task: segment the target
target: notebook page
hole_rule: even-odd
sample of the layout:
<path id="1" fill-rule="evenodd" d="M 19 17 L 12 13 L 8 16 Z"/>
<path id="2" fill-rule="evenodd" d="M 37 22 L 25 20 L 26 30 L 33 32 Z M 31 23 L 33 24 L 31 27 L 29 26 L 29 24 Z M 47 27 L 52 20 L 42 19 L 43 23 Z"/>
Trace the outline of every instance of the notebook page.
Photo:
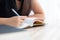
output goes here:
<path id="1" fill-rule="evenodd" d="M 37 18 L 26 18 L 25 20 L 20 27 L 17 28 L 25 28 L 29 26 L 31 26 L 32 28 L 34 21 L 35 23 L 35 19 Z"/>

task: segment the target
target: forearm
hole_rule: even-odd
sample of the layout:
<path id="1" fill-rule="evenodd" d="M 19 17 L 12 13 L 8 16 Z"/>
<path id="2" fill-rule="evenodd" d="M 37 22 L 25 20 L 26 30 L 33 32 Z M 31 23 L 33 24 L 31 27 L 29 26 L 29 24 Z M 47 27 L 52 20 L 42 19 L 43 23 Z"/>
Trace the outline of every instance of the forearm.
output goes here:
<path id="1" fill-rule="evenodd" d="M 38 0 L 32 0 L 31 9 L 32 9 L 34 13 L 35 14 L 29 17 L 31 17 L 42 18 L 44 19 L 44 13 L 43 9 L 39 3 Z"/>
<path id="2" fill-rule="evenodd" d="M 0 25 L 4 24 L 4 26 L 7 22 L 7 19 L 9 18 L 0 18 Z"/>
<path id="3" fill-rule="evenodd" d="M 38 13 L 35 14 L 28 17 L 40 18 L 43 18 L 44 20 L 44 14 L 36 14 Z"/>

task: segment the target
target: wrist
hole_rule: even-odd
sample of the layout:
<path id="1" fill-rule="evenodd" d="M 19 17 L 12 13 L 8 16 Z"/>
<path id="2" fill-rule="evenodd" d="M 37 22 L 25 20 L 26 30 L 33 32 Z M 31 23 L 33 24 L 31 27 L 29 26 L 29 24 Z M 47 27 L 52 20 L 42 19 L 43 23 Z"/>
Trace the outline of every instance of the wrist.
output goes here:
<path id="1" fill-rule="evenodd" d="M 8 18 L 4 18 L 4 19 L 2 23 L 3 25 L 7 25 L 8 23 Z"/>

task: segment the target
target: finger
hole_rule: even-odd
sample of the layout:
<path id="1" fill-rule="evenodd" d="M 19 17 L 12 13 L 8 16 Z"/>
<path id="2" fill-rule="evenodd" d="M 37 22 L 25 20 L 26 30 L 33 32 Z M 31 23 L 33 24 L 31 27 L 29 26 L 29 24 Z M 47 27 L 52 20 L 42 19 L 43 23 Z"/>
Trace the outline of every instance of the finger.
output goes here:
<path id="1" fill-rule="evenodd" d="M 45 21 L 43 20 L 45 19 L 38 18 L 36 19 L 35 20 Z"/>
<path id="2" fill-rule="evenodd" d="M 28 17 L 26 16 L 20 16 L 21 19 L 24 20 Z"/>
<path id="3" fill-rule="evenodd" d="M 44 21 L 39 20 L 35 20 L 35 21 L 42 22 Z"/>
<path id="4" fill-rule="evenodd" d="M 23 23 L 24 20 L 19 20 L 20 23 Z"/>

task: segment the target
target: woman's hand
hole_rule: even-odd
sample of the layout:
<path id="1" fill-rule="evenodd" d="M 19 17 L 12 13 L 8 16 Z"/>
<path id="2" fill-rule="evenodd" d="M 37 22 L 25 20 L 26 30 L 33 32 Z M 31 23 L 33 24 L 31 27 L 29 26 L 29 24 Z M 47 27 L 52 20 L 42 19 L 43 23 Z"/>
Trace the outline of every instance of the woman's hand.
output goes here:
<path id="1" fill-rule="evenodd" d="M 35 21 L 44 22 L 44 18 L 36 18 Z"/>
<path id="2" fill-rule="evenodd" d="M 44 25 L 44 19 L 42 18 L 39 18 L 35 19 L 35 20 L 34 24 L 39 25 Z"/>
<path id="3" fill-rule="evenodd" d="M 27 17 L 30 18 L 35 18 L 35 21 L 44 22 L 44 19 L 46 18 L 42 17 L 35 17 L 34 15 L 32 16 Z"/>
<path id="4" fill-rule="evenodd" d="M 16 16 L 14 17 L 8 18 L 6 24 L 7 25 L 11 26 L 16 27 L 20 26 L 23 22 L 25 18 L 28 18 L 25 16 Z"/>

